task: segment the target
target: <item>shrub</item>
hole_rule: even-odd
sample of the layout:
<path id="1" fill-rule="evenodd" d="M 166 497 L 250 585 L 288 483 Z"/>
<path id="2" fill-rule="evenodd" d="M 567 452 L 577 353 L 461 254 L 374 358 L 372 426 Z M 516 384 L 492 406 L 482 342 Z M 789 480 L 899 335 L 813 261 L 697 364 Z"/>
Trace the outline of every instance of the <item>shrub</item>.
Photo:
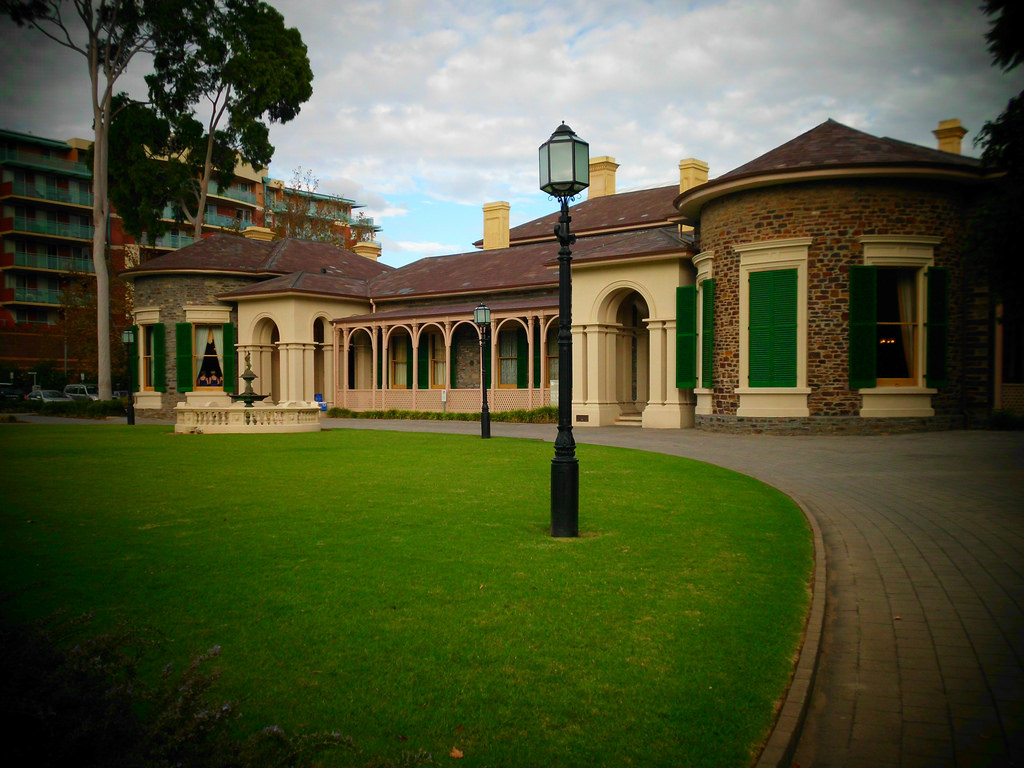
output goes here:
<path id="1" fill-rule="evenodd" d="M 386 419 L 391 420 L 479 421 L 481 417 L 480 412 L 408 411 L 393 409 L 382 411 L 363 411 L 355 412 L 348 409 L 333 407 L 325 413 L 328 418 Z M 548 406 L 530 410 L 491 411 L 491 422 L 528 423 L 557 423 L 558 417 L 557 408 Z"/>
<path id="2" fill-rule="evenodd" d="M 211 690 L 219 674 L 203 670 L 221 653 L 218 646 L 196 656 L 179 675 L 167 664 L 156 687 L 143 684 L 137 673 L 144 651 L 159 644 L 155 634 L 121 623 L 108 632 L 87 636 L 91 615 L 70 620 L 58 617 L 26 626 L 11 625 L 0 615 L 0 688 L 9 734 L 4 750 L 12 764 L 38 766 L 123 766 L 127 768 L 242 768 L 246 766 L 297 766 L 305 756 L 325 748 L 353 744 L 338 734 L 288 735 L 274 725 L 241 740 L 234 731 L 240 714 L 235 703 L 211 701 Z"/>

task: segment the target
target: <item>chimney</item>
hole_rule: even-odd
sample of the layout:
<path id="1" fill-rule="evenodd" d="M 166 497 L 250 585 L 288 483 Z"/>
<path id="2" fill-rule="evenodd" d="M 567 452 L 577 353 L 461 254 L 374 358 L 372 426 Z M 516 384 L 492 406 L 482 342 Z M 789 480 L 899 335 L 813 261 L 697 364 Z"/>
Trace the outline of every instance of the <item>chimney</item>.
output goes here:
<path id="1" fill-rule="evenodd" d="M 967 132 L 967 129 L 963 128 L 960 119 L 947 119 L 939 122 L 938 128 L 932 131 L 938 142 L 938 150 L 956 154 L 961 154 L 961 141 L 963 137 Z"/>
<path id="2" fill-rule="evenodd" d="M 605 156 L 591 158 L 589 162 L 589 169 L 590 183 L 588 189 L 588 200 L 605 196 L 614 195 L 616 191 L 615 183 L 616 171 L 619 166 L 612 157 Z"/>
<path id="3" fill-rule="evenodd" d="M 378 261 L 381 253 L 381 244 L 376 242 L 361 241 L 354 244 L 351 249 L 356 255 L 369 259 L 373 261 Z"/>
<path id="4" fill-rule="evenodd" d="M 509 218 L 510 203 L 502 201 L 483 204 L 484 223 L 483 228 L 483 250 L 508 248 L 510 243 L 509 226 L 510 216 Z"/>
<path id="5" fill-rule="evenodd" d="M 680 179 L 680 193 L 707 182 L 708 178 L 709 165 L 705 162 L 694 158 L 687 158 L 680 161 L 679 165 Z"/>
<path id="6" fill-rule="evenodd" d="M 262 241 L 272 241 L 275 236 L 273 230 L 264 227 L 256 226 L 247 226 L 242 234 L 247 239 Z"/>

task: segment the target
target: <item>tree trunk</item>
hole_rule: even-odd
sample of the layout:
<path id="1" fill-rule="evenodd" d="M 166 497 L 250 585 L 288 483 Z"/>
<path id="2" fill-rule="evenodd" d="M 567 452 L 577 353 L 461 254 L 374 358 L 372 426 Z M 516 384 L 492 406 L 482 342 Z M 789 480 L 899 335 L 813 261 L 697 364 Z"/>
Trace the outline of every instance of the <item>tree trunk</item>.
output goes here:
<path id="1" fill-rule="evenodd" d="M 93 210 L 92 214 L 94 230 L 93 237 L 92 256 L 96 278 L 97 324 L 97 383 L 99 398 L 103 400 L 112 400 L 110 333 L 110 287 L 106 256 L 107 244 L 107 223 L 109 211 L 108 186 L 108 173 L 110 88 L 108 83 L 102 101 L 94 99 L 94 125 Z M 92 76 L 95 83 L 99 74 L 94 64 Z"/>

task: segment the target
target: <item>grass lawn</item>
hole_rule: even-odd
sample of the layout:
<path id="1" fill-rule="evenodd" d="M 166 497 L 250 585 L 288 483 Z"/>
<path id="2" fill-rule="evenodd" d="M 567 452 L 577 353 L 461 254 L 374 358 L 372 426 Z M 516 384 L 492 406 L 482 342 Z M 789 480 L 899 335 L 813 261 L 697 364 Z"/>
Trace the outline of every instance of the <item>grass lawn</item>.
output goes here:
<path id="1" fill-rule="evenodd" d="M 434 754 L 434 763 L 473 766 L 746 766 L 765 737 L 792 668 L 809 597 L 812 545 L 804 517 L 790 499 L 750 478 L 683 458 L 581 445 L 580 539 L 556 541 L 548 536 L 550 445 L 536 441 L 354 430 L 292 435 L 174 435 L 166 427 L 4 425 L 0 425 L 0 590 L 14 594 L 5 610 L 18 621 L 64 609 L 95 612 L 101 623 L 129 618 L 159 629 L 169 639 L 157 666 L 221 645 L 219 697 L 238 699 L 248 726 L 340 732 L 353 738 L 358 749 L 328 754 L 324 765 L 375 765 L 421 749 Z M 466 756 L 460 761 L 448 756 L 454 746 Z"/>

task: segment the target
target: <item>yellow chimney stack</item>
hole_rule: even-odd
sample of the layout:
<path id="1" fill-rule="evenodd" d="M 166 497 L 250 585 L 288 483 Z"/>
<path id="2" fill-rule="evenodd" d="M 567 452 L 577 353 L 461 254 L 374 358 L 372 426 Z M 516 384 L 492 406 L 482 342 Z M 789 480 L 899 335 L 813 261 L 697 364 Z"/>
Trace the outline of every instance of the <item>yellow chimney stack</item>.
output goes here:
<path id="1" fill-rule="evenodd" d="M 483 235 L 483 250 L 504 248 L 508 248 L 510 243 L 509 225 L 510 219 L 510 203 L 502 201 L 484 204 L 483 209 L 484 220 Z"/>
<path id="2" fill-rule="evenodd" d="M 616 171 L 619 166 L 612 157 L 605 156 L 591 158 L 589 162 L 589 169 L 590 183 L 588 189 L 588 200 L 605 196 L 614 195 L 616 191 Z"/>
<path id="3" fill-rule="evenodd" d="M 932 131 L 938 142 L 938 150 L 956 154 L 961 154 L 961 141 L 963 137 L 967 132 L 967 129 L 963 128 L 960 119 L 947 119 L 939 122 L 938 128 Z"/>
<path id="4" fill-rule="evenodd" d="M 381 253 L 381 246 L 379 243 L 370 241 L 361 241 L 354 244 L 351 249 L 356 255 L 369 259 L 373 261 L 378 261 Z"/>
<path id="5" fill-rule="evenodd" d="M 694 158 L 687 158 L 680 161 L 679 165 L 680 179 L 680 193 L 707 182 L 708 178 L 709 165 L 705 162 Z"/>

